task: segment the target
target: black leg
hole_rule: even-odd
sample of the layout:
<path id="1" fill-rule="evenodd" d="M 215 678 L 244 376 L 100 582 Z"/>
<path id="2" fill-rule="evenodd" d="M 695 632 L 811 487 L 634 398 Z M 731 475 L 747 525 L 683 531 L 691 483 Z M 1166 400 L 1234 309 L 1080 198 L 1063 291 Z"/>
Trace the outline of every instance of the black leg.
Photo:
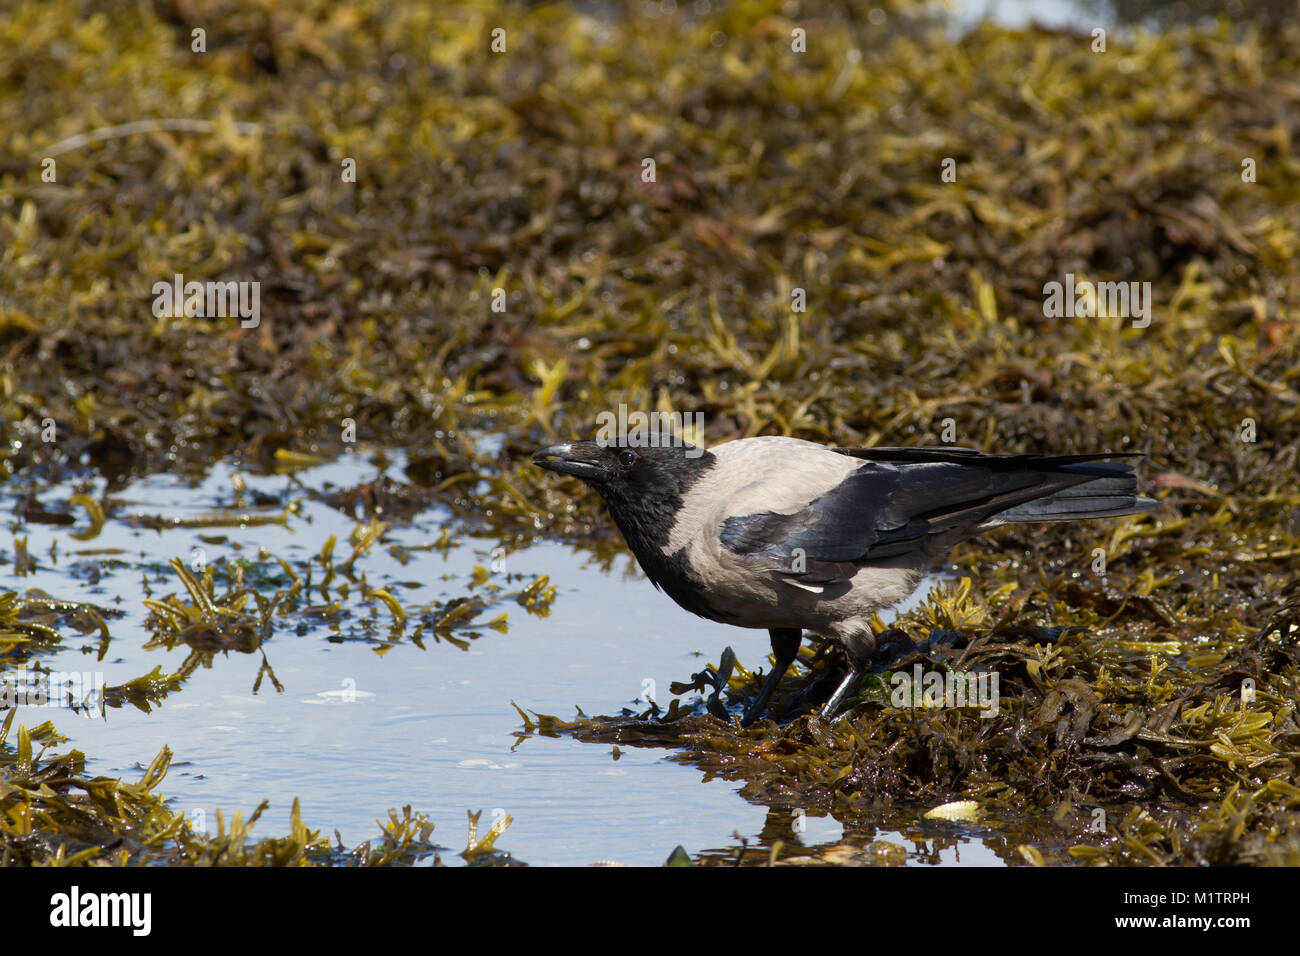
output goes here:
<path id="1" fill-rule="evenodd" d="M 775 660 L 774 666 L 764 683 L 757 698 L 746 711 L 742 721 L 742 726 L 749 726 L 765 714 L 769 700 L 786 672 L 797 656 L 803 632 L 799 629 L 787 628 L 785 629 L 769 629 L 771 644 Z"/>
<path id="2" fill-rule="evenodd" d="M 876 656 L 879 647 L 878 638 L 870 629 L 863 629 L 861 632 L 847 636 L 843 644 L 849 671 L 824 706 L 821 715 L 824 720 L 832 720 L 845 700 L 856 688 L 863 674 L 868 670 Z M 896 632 L 905 639 L 906 635 L 900 631 Z M 890 632 L 886 631 L 879 638 Z"/>
<path id="3" fill-rule="evenodd" d="M 862 675 L 862 670 L 850 667 L 845 677 L 822 709 L 821 715 L 824 720 L 832 720 L 843 701 L 856 686 Z"/>

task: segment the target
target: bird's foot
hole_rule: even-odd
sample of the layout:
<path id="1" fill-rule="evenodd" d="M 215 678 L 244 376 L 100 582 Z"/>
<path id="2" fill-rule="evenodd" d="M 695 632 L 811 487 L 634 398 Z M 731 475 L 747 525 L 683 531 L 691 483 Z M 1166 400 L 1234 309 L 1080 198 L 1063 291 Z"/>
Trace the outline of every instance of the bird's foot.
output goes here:
<path id="1" fill-rule="evenodd" d="M 822 719 L 829 721 L 835 720 L 841 707 L 844 702 L 856 688 L 862 674 L 861 669 L 851 667 L 830 698 L 823 707 L 821 713 Z"/>

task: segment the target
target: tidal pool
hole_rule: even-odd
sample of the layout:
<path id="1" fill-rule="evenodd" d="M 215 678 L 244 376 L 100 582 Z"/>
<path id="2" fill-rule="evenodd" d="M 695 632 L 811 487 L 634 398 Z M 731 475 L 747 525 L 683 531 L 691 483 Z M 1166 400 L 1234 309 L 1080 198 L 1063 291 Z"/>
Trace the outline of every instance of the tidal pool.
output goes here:
<path id="1" fill-rule="evenodd" d="M 17 721 L 33 726 L 49 719 L 87 758 L 87 774 L 136 778 L 165 744 L 176 754 L 160 792 L 198 824 L 215 832 L 217 811 L 250 813 L 263 798 L 271 803 L 254 831 L 259 836 L 286 833 L 295 796 L 307 825 L 338 836 L 347 847 L 377 836 L 376 821 L 405 804 L 433 819 L 444 862 L 459 863 L 467 832 L 466 811 L 483 811 L 483 826 L 507 812 L 514 820 L 496 847 L 533 866 L 585 864 L 601 861 L 658 866 L 679 843 L 691 854 L 733 852 L 741 842 L 764 846 L 770 811 L 737 796 L 739 786 L 670 759 L 671 749 L 584 743 L 571 738 L 524 735 L 515 707 L 558 716 L 618 714 L 649 690 L 665 705 L 671 681 L 687 679 L 731 644 L 747 667 L 767 669 L 767 636 L 696 619 L 656 591 L 626 557 L 604 571 L 589 554 L 556 542 L 505 553 L 493 539 L 459 536 L 449 513 L 436 507 L 392 528 L 354 563 L 346 597 L 340 594 L 341 575 L 329 585 L 340 611 L 325 614 L 319 566 L 305 604 L 317 607 L 276 618 L 273 634 L 256 649 L 215 649 L 187 679 L 146 711 L 128 705 L 85 716 L 64 705 L 20 706 Z M 101 672 L 106 685 L 119 685 L 155 669 L 174 674 L 193 651 L 187 643 L 162 647 L 143 599 L 186 594 L 170 560 L 218 568 L 217 594 L 230 562 L 246 561 L 247 579 L 269 594 L 281 557 L 300 575 L 335 535 L 335 562 L 343 562 L 357 521 L 321 498 L 387 477 L 401 482 L 404 456 L 389 451 L 377 457 L 359 453 L 288 475 L 257 474 L 225 461 L 197 480 L 159 473 L 109 493 L 108 519 L 93 539 L 75 540 L 87 525 L 83 508 L 74 527 L 14 519 L 0 565 L 6 588 L 102 607 L 112 640 L 62 626 L 63 645 L 34 659 L 53 672 Z M 1000 864 L 975 830 L 944 823 L 934 845 L 882 831 L 874 836 L 908 846 L 910 860 L 949 864 Z M 487 609 L 450 639 L 411 638 L 423 606 L 481 595 Z M 785 810 L 774 816 L 787 850 L 840 841 L 843 828 L 828 816 L 804 815 L 794 836 Z M 103 480 L 84 479 L 46 487 L 5 487 L 8 509 L 27 491 L 51 512 L 79 492 L 103 498 Z M 531 613 L 511 597 L 541 574 L 558 590 L 546 613 Z M 398 629 L 382 601 L 362 598 L 362 584 L 390 592 L 408 615 Z M 205 516 L 246 514 L 242 526 L 194 527 Z M 20 560 L 17 538 L 26 538 L 26 560 Z M 258 522 L 285 513 L 284 524 Z M 486 626 L 504 612 L 508 622 Z"/>

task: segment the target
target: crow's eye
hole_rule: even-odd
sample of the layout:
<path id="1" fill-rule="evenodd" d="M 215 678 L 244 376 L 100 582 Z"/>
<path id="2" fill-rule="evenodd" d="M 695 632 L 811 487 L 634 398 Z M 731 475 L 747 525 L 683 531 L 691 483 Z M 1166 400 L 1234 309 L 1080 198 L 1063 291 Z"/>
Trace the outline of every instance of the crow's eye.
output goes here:
<path id="1" fill-rule="evenodd" d="M 626 467 L 630 467 L 636 463 L 638 459 L 637 454 L 630 450 L 623 450 L 619 455 L 619 462 Z"/>

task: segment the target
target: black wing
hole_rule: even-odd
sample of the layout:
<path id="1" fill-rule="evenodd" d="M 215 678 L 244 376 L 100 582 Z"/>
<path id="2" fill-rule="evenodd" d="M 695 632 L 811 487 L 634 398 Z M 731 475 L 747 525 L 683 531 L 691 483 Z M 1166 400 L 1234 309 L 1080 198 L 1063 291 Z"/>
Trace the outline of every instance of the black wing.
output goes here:
<path id="1" fill-rule="evenodd" d="M 849 577 L 860 565 L 913 552 L 945 548 L 988 527 L 1007 522 L 1055 521 L 1123 515 L 1155 508 L 1156 502 L 1136 496 L 1136 481 L 1131 464 L 1104 459 L 1129 456 L 1099 454 L 1048 457 L 1029 455 L 986 455 L 972 448 L 923 447 L 834 449 L 865 462 L 834 488 L 792 515 L 767 512 L 731 517 L 724 524 L 720 540 L 733 553 L 765 558 L 777 569 L 813 583 Z"/>

